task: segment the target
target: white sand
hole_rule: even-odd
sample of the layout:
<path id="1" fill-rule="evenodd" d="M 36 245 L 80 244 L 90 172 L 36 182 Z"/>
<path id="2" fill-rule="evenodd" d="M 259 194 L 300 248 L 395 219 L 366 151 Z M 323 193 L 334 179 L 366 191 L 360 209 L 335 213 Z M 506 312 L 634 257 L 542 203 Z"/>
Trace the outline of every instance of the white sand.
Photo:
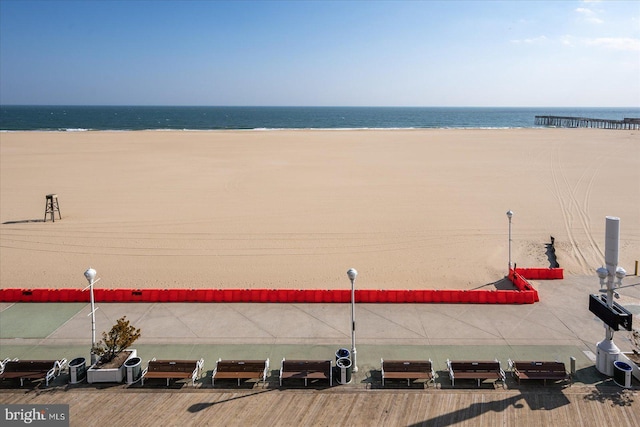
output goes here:
<path id="1" fill-rule="evenodd" d="M 633 274 L 635 260 L 640 259 L 640 136 L 639 132 L 584 129 L 521 129 L 513 130 L 299 131 L 125 132 L 21 132 L 0 134 L 0 287 L 85 287 L 84 270 L 90 266 L 96 269 L 103 288 L 335 288 L 348 287 L 347 268 L 358 268 L 358 288 L 475 288 L 498 280 L 506 274 L 508 261 L 508 209 L 514 210 L 512 259 L 520 267 L 549 267 L 545 245 L 554 235 L 558 260 L 566 275 L 592 274 L 603 263 L 605 215 L 621 217 L 620 265 Z M 63 220 L 43 223 L 45 194 L 57 192 Z"/>

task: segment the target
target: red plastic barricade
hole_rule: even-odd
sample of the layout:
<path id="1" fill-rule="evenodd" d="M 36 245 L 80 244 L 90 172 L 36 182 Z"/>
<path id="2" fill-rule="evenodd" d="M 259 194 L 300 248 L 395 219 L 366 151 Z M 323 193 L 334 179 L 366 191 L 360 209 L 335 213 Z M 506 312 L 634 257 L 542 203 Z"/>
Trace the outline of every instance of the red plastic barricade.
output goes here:
<path id="1" fill-rule="evenodd" d="M 396 303 L 397 301 L 398 295 L 397 291 L 382 290 L 381 292 L 380 290 L 380 298 L 383 302 L 388 303 Z"/>
<path id="2" fill-rule="evenodd" d="M 143 302 L 145 297 L 142 290 L 138 289 L 134 289 L 136 290 L 130 290 L 128 298 L 125 302 Z"/>
<path id="3" fill-rule="evenodd" d="M 206 290 L 201 290 L 200 299 L 201 297 L 201 302 L 211 302 L 213 301 L 213 297 L 214 291 L 210 289 L 204 289 Z"/>
<path id="4" fill-rule="evenodd" d="M 463 294 L 465 302 L 468 303 L 477 304 L 479 301 L 479 296 L 478 291 L 474 290 L 470 290 L 468 291 L 464 291 Z"/>
<path id="5" fill-rule="evenodd" d="M 305 289 L 301 290 L 285 289 L 114 289 L 94 288 L 94 294 L 96 302 L 202 302 L 323 303 L 350 303 L 352 292 L 348 289 Z M 562 278 L 563 273 L 562 269 L 518 269 L 510 271 L 509 278 L 519 291 L 483 290 L 418 289 L 414 290 L 355 290 L 355 299 L 356 303 L 446 303 L 450 304 L 461 303 L 484 304 L 527 304 L 539 301 L 538 292 L 520 273 L 557 278 Z M 25 289 L 9 288 L 0 290 L 0 302 L 89 302 L 90 293 L 81 289 L 70 288 L 58 289 Z"/>
<path id="6" fill-rule="evenodd" d="M 515 271 L 519 274 L 525 279 L 538 280 L 546 280 L 563 279 L 563 268 L 517 268 Z"/>
<path id="7" fill-rule="evenodd" d="M 120 289 L 110 289 L 105 291 L 108 296 L 110 300 L 110 302 L 119 302 L 123 301 L 123 297 L 122 293 Z"/>
<path id="8" fill-rule="evenodd" d="M 439 290 L 435 289 L 437 290 L 432 290 L 431 296 L 432 296 L 431 302 L 434 303 L 441 303 L 442 301 L 442 294 L 441 290 Z"/>
<path id="9" fill-rule="evenodd" d="M 107 290 L 98 288 L 99 289 L 94 288 L 94 298 L 96 302 L 110 302 L 108 301 L 107 300 L 106 291 Z"/>
<path id="10" fill-rule="evenodd" d="M 32 289 L 24 289 L 20 298 L 21 303 L 22 302 L 41 302 L 36 299 L 35 298 L 39 295 L 34 295 L 34 290 Z"/>
<path id="11" fill-rule="evenodd" d="M 453 299 L 453 295 L 452 291 L 448 290 L 440 290 L 441 295 L 441 299 L 443 303 L 451 303 Z"/>
<path id="12" fill-rule="evenodd" d="M 68 298 L 69 298 L 69 302 L 87 302 L 90 300 L 90 296 L 88 292 L 82 292 L 82 290 L 78 289 L 69 289 Z"/>
<path id="13" fill-rule="evenodd" d="M 179 301 L 182 302 L 197 302 L 197 298 L 196 294 L 195 289 L 189 289 L 182 292 L 179 295 Z"/>
<path id="14" fill-rule="evenodd" d="M 60 297 L 59 293 L 57 289 L 42 289 L 42 302 L 58 302 Z"/>
<path id="15" fill-rule="evenodd" d="M 335 302 L 336 296 L 335 294 L 334 296 L 334 291 L 326 289 L 322 289 L 324 290 L 320 290 L 321 296 L 321 302 L 326 303 L 330 303 Z"/>
<path id="16" fill-rule="evenodd" d="M 480 291 L 473 291 L 476 292 L 478 296 L 478 300 L 477 302 L 481 304 L 486 304 L 487 302 L 487 291 L 483 290 L 478 290 Z"/>
<path id="17" fill-rule="evenodd" d="M 8 289 L 0 289 L 0 302 L 18 302 L 21 291 L 20 289 L 10 288 Z"/>
<path id="18" fill-rule="evenodd" d="M 394 292 L 396 293 L 396 302 L 399 303 L 404 303 L 408 302 L 407 299 L 407 291 L 399 290 Z"/>
<path id="19" fill-rule="evenodd" d="M 163 289 L 158 291 L 158 301 L 161 302 L 169 302 L 170 300 L 170 290 L 168 289 Z"/>
<path id="20" fill-rule="evenodd" d="M 407 302 L 419 303 L 423 303 L 424 299 L 424 294 L 423 290 L 411 290 L 406 292 L 408 292 L 407 298 Z"/>
<path id="21" fill-rule="evenodd" d="M 497 291 L 496 292 L 496 303 L 503 304 L 507 303 L 506 302 L 506 294 L 515 291 L 505 291 L 499 290 Z"/>

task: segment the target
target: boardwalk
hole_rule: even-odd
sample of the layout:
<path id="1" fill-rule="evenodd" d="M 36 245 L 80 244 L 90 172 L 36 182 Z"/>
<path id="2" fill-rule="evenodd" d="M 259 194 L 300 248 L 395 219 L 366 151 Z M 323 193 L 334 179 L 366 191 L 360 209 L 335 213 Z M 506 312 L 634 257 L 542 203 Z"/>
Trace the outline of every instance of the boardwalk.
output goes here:
<path id="1" fill-rule="evenodd" d="M 535 282 L 541 298 L 537 304 L 488 306 L 472 304 L 358 304 L 358 372 L 351 384 L 326 387 L 324 383 L 306 388 L 297 384 L 278 387 L 278 369 L 282 358 L 333 358 L 338 347 L 349 344 L 349 306 L 345 304 L 295 304 L 101 303 L 97 318 L 99 332 L 125 313 L 144 334 L 135 345 L 145 367 L 148 359 L 205 359 L 204 372 L 196 385 L 172 385 L 168 388 L 163 380 L 145 382 L 145 386 L 103 383 L 68 386 L 68 375 L 63 374 L 48 387 L 26 385 L 20 389 L 6 381 L 0 382 L 0 404 L 69 404 L 71 426 L 114 425 L 149 426 L 213 425 L 218 426 L 272 425 L 277 426 L 418 426 L 539 426 L 549 424 L 556 426 L 640 426 L 640 384 L 634 379 L 631 390 L 624 390 L 594 368 L 596 344 L 604 335 L 602 324 L 588 309 L 587 296 L 598 286 L 596 277 L 572 277 L 557 281 Z M 91 332 L 88 303 L 1 303 L 0 308 L 0 356 L 37 359 L 87 357 Z M 518 382 L 509 373 L 507 359 L 562 360 L 569 370 L 573 356 L 576 367 L 572 386 Z M 211 384 L 211 373 L 218 358 L 256 359 L 269 357 L 271 362 L 267 385 L 242 384 L 239 388 L 234 380 Z M 381 386 L 380 359 L 432 359 L 436 370 L 436 385 L 425 388 L 400 381 Z M 500 360 L 507 374 L 506 386 L 484 382 L 479 389 L 473 380 L 457 382 L 453 388 L 446 369 L 446 359 Z M 640 287 L 626 288 L 619 302 L 640 313 Z M 629 340 L 619 331 L 615 340 L 622 351 L 629 351 Z"/>
<path id="2" fill-rule="evenodd" d="M 62 389 L 38 391 L 0 391 L 0 404 L 70 404 L 70 426 L 99 425 L 124 424 L 134 426 L 183 426 L 187 425 L 244 426 L 248 425 L 281 426 L 374 426 L 497 426 L 539 426 L 552 422 L 557 426 L 635 426 L 640 425 L 640 406 L 638 391 L 623 391 L 618 387 L 551 387 L 533 386 L 523 390 L 433 390 L 397 390 L 307 389 L 285 390 L 277 389 L 227 390 L 219 391 L 184 388 L 180 390 L 148 390 L 116 388 L 111 390 L 79 389 Z"/>
<path id="3" fill-rule="evenodd" d="M 541 126 L 561 127 L 576 128 L 581 127 L 606 129 L 629 130 L 636 130 L 640 129 L 640 118 L 625 118 L 622 120 L 615 120 L 591 118 L 552 116 L 535 116 L 535 124 Z"/>

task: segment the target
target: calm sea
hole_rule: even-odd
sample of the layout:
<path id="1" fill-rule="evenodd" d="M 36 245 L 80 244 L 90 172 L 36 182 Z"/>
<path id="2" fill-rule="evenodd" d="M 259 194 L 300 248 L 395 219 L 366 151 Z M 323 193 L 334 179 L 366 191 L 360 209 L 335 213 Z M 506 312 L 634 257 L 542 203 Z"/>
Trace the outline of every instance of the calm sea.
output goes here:
<path id="1" fill-rule="evenodd" d="M 0 106 L 0 131 L 52 131 L 119 130 L 211 130 L 234 129 L 397 129 L 432 128 L 535 128 L 534 119 L 536 115 L 570 116 L 620 120 L 627 117 L 640 117 L 640 108 L 467 108 L 409 107 L 176 107 L 162 106 L 158 107 L 144 106 Z"/>

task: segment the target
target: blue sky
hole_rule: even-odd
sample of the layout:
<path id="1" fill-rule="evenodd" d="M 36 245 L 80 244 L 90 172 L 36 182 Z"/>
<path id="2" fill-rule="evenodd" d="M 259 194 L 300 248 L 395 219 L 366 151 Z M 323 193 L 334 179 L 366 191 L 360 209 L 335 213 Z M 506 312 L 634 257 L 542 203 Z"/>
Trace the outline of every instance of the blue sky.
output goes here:
<path id="1" fill-rule="evenodd" d="M 0 0 L 0 104 L 163 105 L 373 106 L 640 106 L 640 2 L 628 1 L 391 1 L 387 2 L 293 1 L 286 2 L 134 1 L 54 1 Z"/>

